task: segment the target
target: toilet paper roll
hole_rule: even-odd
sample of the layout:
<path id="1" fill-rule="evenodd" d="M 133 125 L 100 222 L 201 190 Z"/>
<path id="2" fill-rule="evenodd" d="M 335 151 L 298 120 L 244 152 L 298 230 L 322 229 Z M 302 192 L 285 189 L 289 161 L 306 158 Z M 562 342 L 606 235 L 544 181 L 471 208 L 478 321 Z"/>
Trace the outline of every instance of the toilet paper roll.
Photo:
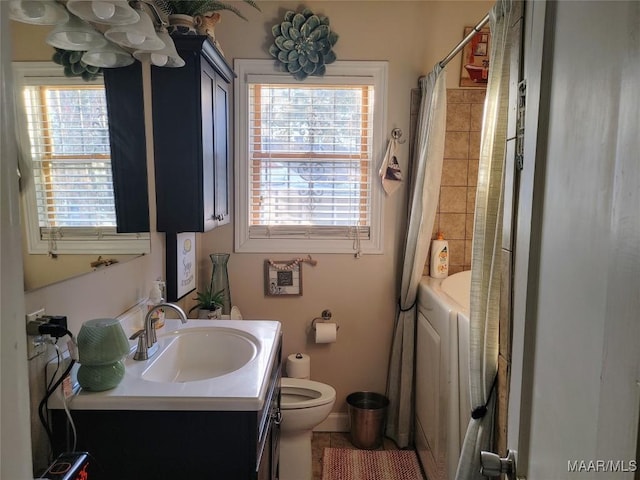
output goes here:
<path id="1" fill-rule="evenodd" d="M 336 323 L 328 322 L 324 322 L 322 323 L 316 323 L 315 328 L 316 328 L 315 343 L 335 343 L 337 336 L 337 327 Z"/>
<path id="2" fill-rule="evenodd" d="M 292 354 L 287 357 L 286 368 L 287 377 L 294 378 L 306 379 L 310 378 L 310 357 L 305 354 L 298 353 L 296 354 Z"/>

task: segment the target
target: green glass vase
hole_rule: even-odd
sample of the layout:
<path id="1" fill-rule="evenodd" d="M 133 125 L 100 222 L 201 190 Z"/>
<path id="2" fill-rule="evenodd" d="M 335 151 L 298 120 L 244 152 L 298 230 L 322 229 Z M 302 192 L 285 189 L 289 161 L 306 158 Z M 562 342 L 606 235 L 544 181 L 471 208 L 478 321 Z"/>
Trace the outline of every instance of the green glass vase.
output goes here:
<path id="1" fill-rule="evenodd" d="M 222 303 L 222 314 L 226 315 L 230 314 L 231 308 L 231 299 L 227 265 L 230 255 L 226 253 L 212 253 L 210 257 L 212 264 L 212 271 L 210 287 L 212 292 L 214 293 L 222 290 L 222 294 L 223 298 Z"/>

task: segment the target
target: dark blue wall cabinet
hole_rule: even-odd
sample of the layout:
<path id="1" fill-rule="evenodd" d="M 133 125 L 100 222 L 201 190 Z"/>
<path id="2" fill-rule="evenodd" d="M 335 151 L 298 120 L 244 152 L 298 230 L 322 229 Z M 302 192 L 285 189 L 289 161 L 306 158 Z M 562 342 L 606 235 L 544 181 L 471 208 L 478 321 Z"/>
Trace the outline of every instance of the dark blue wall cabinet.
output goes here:
<path id="1" fill-rule="evenodd" d="M 138 61 L 127 67 L 104 70 L 104 78 L 108 113 L 112 171 L 117 222 L 117 232 L 122 233 L 149 232 L 149 219 L 145 127 L 141 65 Z"/>
<path id="2" fill-rule="evenodd" d="M 187 63 L 181 68 L 152 67 L 153 130 L 156 185 L 157 230 L 163 232 L 204 232 L 230 222 L 229 181 L 229 148 L 230 144 L 229 103 L 230 84 L 235 75 L 230 66 L 206 36 L 173 37 L 178 53 Z"/>

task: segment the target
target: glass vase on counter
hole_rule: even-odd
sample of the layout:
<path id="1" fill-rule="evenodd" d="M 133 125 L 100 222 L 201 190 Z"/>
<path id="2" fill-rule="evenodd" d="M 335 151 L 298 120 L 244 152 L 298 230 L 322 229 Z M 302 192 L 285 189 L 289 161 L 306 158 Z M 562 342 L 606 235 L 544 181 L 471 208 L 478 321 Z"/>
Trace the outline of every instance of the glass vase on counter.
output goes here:
<path id="1" fill-rule="evenodd" d="M 230 254 L 224 253 L 211 253 L 210 257 L 212 264 L 212 270 L 210 288 L 211 286 L 211 292 L 217 292 L 222 290 L 223 294 L 222 311 L 222 315 L 229 315 L 231 310 L 231 299 L 227 266 Z"/>

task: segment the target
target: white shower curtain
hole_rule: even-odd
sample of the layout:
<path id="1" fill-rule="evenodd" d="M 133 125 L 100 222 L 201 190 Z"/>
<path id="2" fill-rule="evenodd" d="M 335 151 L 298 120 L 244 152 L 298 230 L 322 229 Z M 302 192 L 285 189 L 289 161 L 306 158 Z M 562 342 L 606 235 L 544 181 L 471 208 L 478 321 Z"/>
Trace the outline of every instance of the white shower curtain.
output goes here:
<path id="1" fill-rule="evenodd" d="M 473 412 L 466 434 L 455 480 L 483 479 L 480 473 L 480 451 L 490 450 L 493 427 L 493 413 L 495 402 L 495 382 L 497 371 L 499 340 L 499 312 L 501 273 L 501 256 L 503 197 L 503 179 L 507 126 L 510 55 L 509 32 L 511 22 L 512 0 L 499 0 L 490 12 L 491 44 L 491 63 L 484 110 L 473 239 L 470 321 L 470 393 Z"/>
<path id="2" fill-rule="evenodd" d="M 427 256 L 434 223 L 439 194 L 443 162 L 446 115 L 446 77 L 442 68 L 437 64 L 433 71 L 425 77 L 420 79 L 422 98 L 418 118 L 408 226 L 405 247 L 399 307 L 396 321 L 392 346 L 387 387 L 387 395 L 390 401 L 387 421 L 386 434 L 402 448 L 410 445 L 413 417 L 414 338 L 416 318 L 416 298 L 419 283 Z"/>

